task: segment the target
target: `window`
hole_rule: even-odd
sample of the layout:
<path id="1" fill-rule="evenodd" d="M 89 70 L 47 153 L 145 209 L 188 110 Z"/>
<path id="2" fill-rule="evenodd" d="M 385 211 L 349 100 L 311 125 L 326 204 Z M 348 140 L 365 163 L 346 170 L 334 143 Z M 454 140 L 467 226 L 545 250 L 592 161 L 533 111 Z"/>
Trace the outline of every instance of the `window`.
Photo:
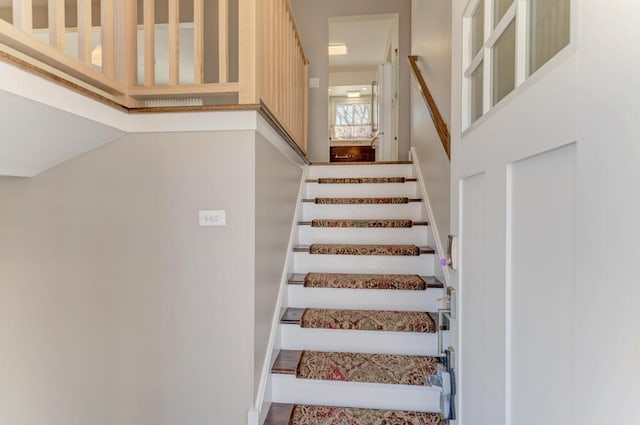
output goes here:
<path id="1" fill-rule="evenodd" d="M 563 48 L 569 44 L 570 38 L 570 0 L 530 0 L 529 23 L 530 32 L 529 37 L 530 49 L 530 67 L 529 72 L 531 75 Z"/>
<path id="2" fill-rule="evenodd" d="M 464 106 L 464 122 L 469 126 L 510 94 L 530 76 L 570 43 L 571 13 L 571 0 L 469 0 L 463 17 L 465 33 L 464 42 Z"/>
<path id="3" fill-rule="evenodd" d="M 371 111 L 371 103 L 337 103 L 335 106 L 335 112 L 333 129 L 332 134 L 332 139 L 367 139 L 371 137 L 372 130 Z"/>
<path id="4" fill-rule="evenodd" d="M 492 105 L 496 104 L 512 91 L 515 87 L 516 60 L 515 56 L 516 54 L 515 41 L 516 37 L 515 22 L 512 21 L 493 47 L 493 94 Z"/>
<path id="5" fill-rule="evenodd" d="M 336 117 L 335 121 L 336 125 L 348 126 L 361 125 L 371 125 L 371 116 L 370 112 L 371 108 L 371 104 L 336 104 Z"/>

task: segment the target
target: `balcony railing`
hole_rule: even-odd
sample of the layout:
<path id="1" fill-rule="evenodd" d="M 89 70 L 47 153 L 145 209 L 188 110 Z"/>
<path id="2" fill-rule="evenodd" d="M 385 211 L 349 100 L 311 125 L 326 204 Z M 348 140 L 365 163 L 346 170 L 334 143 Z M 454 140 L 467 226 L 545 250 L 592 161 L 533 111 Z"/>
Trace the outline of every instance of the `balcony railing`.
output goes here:
<path id="1" fill-rule="evenodd" d="M 194 107 L 199 106 L 217 109 L 249 108 L 262 109 L 302 151 L 306 153 L 307 135 L 307 79 L 308 65 L 288 0 L 78 0 L 71 2 L 63 0 L 50 0 L 44 5 L 27 0 L 13 0 L 12 7 L 0 9 L 0 57 L 23 64 L 28 68 L 128 109 L 137 109 L 152 106 Z"/>

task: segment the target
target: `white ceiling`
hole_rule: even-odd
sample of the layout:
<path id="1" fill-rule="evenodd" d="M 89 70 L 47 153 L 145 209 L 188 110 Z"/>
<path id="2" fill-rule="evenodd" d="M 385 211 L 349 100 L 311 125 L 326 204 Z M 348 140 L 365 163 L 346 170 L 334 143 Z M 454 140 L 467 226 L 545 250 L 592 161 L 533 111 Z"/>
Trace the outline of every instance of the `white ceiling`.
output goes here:
<path id="1" fill-rule="evenodd" d="M 361 96 L 371 96 L 371 85 L 354 85 L 352 86 L 334 86 L 330 87 L 329 96 L 332 97 L 346 97 L 348 91 L 357 91 L 361 93 Z"/>
<path id="2" fill-rule="evenodd" d="M 0 126 L 2 133 L 0 140 L 0 175 L 28 177 L 120 137 L 125 132 L 96 122 L 5 91 L 0 89 Z"/>
<path id="3" fill-rule="evenodd" d="M 398 18 L 393 15 L 372 15 L 366 16 L 332 18 L 329 22 L 329 44 L 348 44 L 348 55 L 341 55 L 329 56 L 330 71 L 355 71 L 376 69 L 377 65 L 385 61 L 388 46 L 391 39 L 394 19 Z"/>

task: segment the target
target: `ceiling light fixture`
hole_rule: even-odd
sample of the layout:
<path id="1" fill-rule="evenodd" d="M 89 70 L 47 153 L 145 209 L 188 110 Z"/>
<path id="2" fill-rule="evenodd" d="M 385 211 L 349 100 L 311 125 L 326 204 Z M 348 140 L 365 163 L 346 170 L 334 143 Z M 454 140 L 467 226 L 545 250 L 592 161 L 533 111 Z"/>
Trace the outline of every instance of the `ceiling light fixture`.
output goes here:
<path id="1" fill-rule="evenodd" d="M 328 46 L 328 54 L 333 56 L 334 55 L 345 55 L 348 53 L 348 49 L 346 44 L 334 44 Z"/>
<path id="2" fill-rule="evenodd" d="M 360 91 L 347 91 L 347 97 L 350 98 L 359 98 L 361 95 Z"/>

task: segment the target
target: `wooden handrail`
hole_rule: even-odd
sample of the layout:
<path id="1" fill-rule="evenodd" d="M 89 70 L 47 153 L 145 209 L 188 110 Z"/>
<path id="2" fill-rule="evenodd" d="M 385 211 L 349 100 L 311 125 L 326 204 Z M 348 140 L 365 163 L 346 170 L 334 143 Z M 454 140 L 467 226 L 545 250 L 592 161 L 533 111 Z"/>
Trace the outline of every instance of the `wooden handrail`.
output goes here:
<path id="1" fill-rule="evenodd" d="M 442 116 L 429 89 L 420 69 L 418 65 L 419 56 L 409 56 L 408 58 L 412 69 L 419 85 L 424 98 L 426 102 L 431 116 L 443 147 L 449 159 L 450 159 L 450 134 L 447 125 Z"/>

